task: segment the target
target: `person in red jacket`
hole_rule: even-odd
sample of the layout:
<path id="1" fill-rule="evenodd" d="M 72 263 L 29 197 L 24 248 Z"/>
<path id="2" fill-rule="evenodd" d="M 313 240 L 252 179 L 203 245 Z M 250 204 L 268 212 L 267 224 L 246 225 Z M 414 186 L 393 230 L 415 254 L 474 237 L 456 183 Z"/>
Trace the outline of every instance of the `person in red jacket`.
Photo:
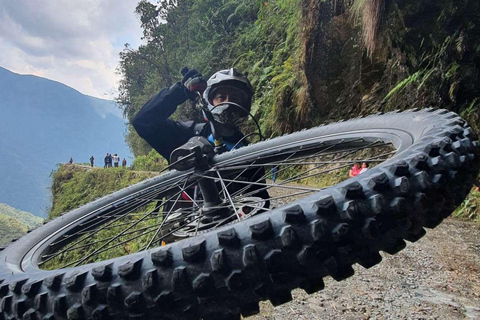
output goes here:
<path id="1" fill-rule="evenodd" d="M 357 176 L 360 172 L 362 168 L 359 162 L 355 162 L 351 168 L 349 172 L 349 177 L 353 177 Z"/>

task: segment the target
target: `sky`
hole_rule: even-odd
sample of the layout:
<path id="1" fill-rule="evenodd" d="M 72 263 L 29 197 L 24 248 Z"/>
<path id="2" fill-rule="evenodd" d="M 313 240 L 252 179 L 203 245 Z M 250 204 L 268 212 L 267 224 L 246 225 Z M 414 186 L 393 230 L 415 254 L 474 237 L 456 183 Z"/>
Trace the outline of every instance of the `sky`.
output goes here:
<path id="1" fill-rule="evenodd" d="M 117 93 L 119 76 L 116 70 L 119 62 L 119 54 L 127 42 L 135 49 L 141 42 L 142 32 L 139 19 L 134 12 L 137 4 L 140 0 L 83 0 L 79 1 L 65 0 L 0 0 L 0 66 L 16 73 L 36 75 L 66 84 L 84 94 L 105 99 L 113 99 Z"/>

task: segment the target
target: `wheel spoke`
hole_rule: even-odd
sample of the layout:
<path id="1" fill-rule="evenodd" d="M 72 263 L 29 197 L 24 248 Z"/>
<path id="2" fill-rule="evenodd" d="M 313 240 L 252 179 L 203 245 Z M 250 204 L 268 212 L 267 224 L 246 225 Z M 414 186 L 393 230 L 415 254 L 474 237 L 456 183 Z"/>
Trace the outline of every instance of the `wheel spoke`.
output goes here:
<path id="1" fill-rule="evenodd" d="M 87 231 L 92 236 L 97 233 L 101 231 L 106 229 L 111 226 L 116 227 L 114 224 L 123 218 L 125 218 L 131 214 L 131 212 L 147 204 L 150 201 L 144 200 L 142 201 L 138 201 L 137 200 L 138 204 L 132 203 L 133 207 L 127 207 L 127 211 L 116 218 L 110 221 L 105 225 L 100 228 L 95 229 Z M 90 237 L 83 237 L 75 242 L 71 243 L 65 248 L 57 253 L 56 255 L 45 261 L 41 261 L 44 263 L 61 254 L 65 251 L 78 244 L 86 240 Z M 77 237 L 80 235 L 78 232 L 69 235 L 65 235 L 60 241 L 50 244 L 51 247 L 55 246 L 68 239 Z M 95 218 L 93 221 L 100 220 L 92 225 L 87 226 L 90 228 L 94 226 L 99 225 L 103 222 L 106 222 L 102 215 Z M 156 198 L 160 192 L 156 192 L 150 192 L 151 195 L 154 195 L 150 198 L 152 199 Z M 115 209 L 114 212 L 118 212 L 121 210 L 125 210 L 125 208 L 121 207 Z M 171 199 L 176 195 L 174 195 L 169 199 Z M 92 222 L 87 222 L 88 225 Z M 85 234 L 85 232 L 82 233 Z"/>
<path id="2" fill-rule="evenodd" d="M 257 189 L 248 193 L 244 194 L 241 195 L 246 196 L 252 195 L 259 192 L 260 191 L 267 190 L 274 187 L 281 186 L 286 183 L 291 183 L 295 181 L 291 181 L 285 180 L 278 184 L 270 184 L 264 183 L 264 188 Z M 343 165 L 337 167 L 325 170 L 312 174 L 302 176 L 298 176 L 296 180 L 300 180 L 306 178 L 315 176 L 323 174 L 343 168 L 350 166 L 348 165 Z M 325 188 L 317 189 L 312 188 L 309 192 L 315 192 L 323 189 Z M 380 155 L 380 156 L 384 156 L 387 154 L 382 154 L 384 155 Z M 366 160 L 369 161 L 371 160 Z"/>
<path id="3" fill-rule="evenodd" d="M 303 172 L 298 175 L 297 175 L 295 180 L 292 178 L 283 181 L 278 184 L 282 185 L 286 183 L 291 182 L 302 179 L 302 178 L 306 178 L 308 176 L 300 176 L 300 174 L 304 174 L 305 172 L 304 172 Z M 340 169 L 346 166 L 341 166 L 331 170 L 323 171 L 320 172 L 310 176 L 314 176 L 326 173 L 332 171 Z M 264 190 L 268 190 L 271 186 L 265 183 L 266 187 L 265 188 L 259 189 L 254 192 L 258 192 Z M 325 165 L 321 165 L 319 166 L 314 168 L 307 171 L 306 172 L 310 171 L 312 171 L 319 168 L 324 166 Z M 333 160 L 334 162 L 342 158 L 347 155 L 343 155 Z M 289 167 L 280 169 L 277 173 L 281 171 L 282 169 L 285 170 L 291 167 L 290 165 Z M 261 180 L 258 180 L 254 182 L 257 183 Z M 247 187 L 242 190 L 245 191 Z M 372 143 L 375 144 L 376 142 Z M 318 152 L 317 155 L 318 157 Z"/>
<path id="4" fill-rule="evenodd" d="M 138 238 L 138 236 L 135 236 L 122 241 L 116 243 L 111 246 L 107 247 L 103 247 L 96 252 L 96 254 L 99 254 L 115 248 L 122 245 L 130 242 Z M 61 268 L 65 268 L 73 266 L 78 266 L 78 263 L 80 263 L 86 259 L 82 259 L 81 261 L 75 261 L 68 264 L 62 266 Z M 171 231 L 162 238 L 159 239 L 160 242 L 163 239 L 167 236 L 172 234 L 184 228 L 184 226 L 181 226 Z M 152 226 L 150 231 L 144 232 L 144 234 L 147 234 L 155 231 L 156 227 L 157 226 Z M 148 229 L 147 227 L 145 230 Z M 141 230 L 136 230 L 139 231 Z"/>
<path id="5" fill-rule="evenodd" d="M 184 189 L 185 191 L 185 186 L 188 180 L 186 180 L 181 192 L 179 193 L 175 202 L 171 207 L 166 216 L 164 218 L 163 216 L 162 222 L 155 232 L 155 233 L 146 246 L 146 249 L 148 249 L 154 241 L 157 236 L 160 232 L 162 228 L 162 227 L 168 219 L 172 211 L 180 197 Z"/>
<path id="6" fill-rule="evenodd" d="M 77 266 L 81 263 L 87 260 L 93 255 L 98 253 L 106 246 L 111 242 L 117 239 L 124 234 L 129 230 L 135 226 L 137 225 L 148 217 L 154 212 L 152 211 L 143 217 L 137 220 L 128 227 L 113 237 L 110 241 L 103 244 L 103 245 L 88 253 L 82 258 L 74 263 L 70 264 Z M 180 196 L 181 193 L 178 193 L 177 201 Z M 184 185 L 188 182 L 188 179 L 186 179 Z M 124 215 L 128 215 L 129 212 L 128 212 Z M 119 219 L 115 219 L 113 220 L 117 220 Z"/>
<path id="7" fill-rule="evenodd" d="M 241 193 L 242 193 L 248 189 L 249 187 L 250 189 L 250 185 L 247 185 L 233 194 L 234 195 Z M 258 182 L 259 182 L 266 179 L 267 175 L 267 173 L 264 173 L 264 175 L 255 181 Z M 256 172 L 251 176 L 255 176 L 262 170 L 260 169 L 264 169 L 264 168 L 263 164 L 262 166 L 258 168 Z M 286 158 L 289 159 L 294 156 L 298 152 L 295 152 Z M 229 185 L 230 185 L 234 182 L 230 182 Z M 245 169 L 245 170 L 241 172 L 244 172 L 248 169 Z M 237 176 L 234 180 L 235 180 L 239 177 Z"/>
<path id="8" fill-rule="evenodd" d="M 276 184 L 272 184 L 271 187 L 277 187 L 287 189 L 307 190 L 312 190 L 319 191 L 322 189 L 317 188 L 313 189 L 295 186 L 286 185 Z M 255 182 L 233 180 L 229 179 L 222 179 L 225 181 L 229 182 L 233 182 L 241 184 L 253 185 L 264 186 L 268 184 Z M 202 175 L 203 178 L 207 178 L 214 179 L 214 178 Z M 258 192 L 257 190 L 254 191 Z"/>
<path id="9" fill-rule="evenodd" d="M 241 219 L 240 215 L 239 215 L 235 205 L 234 202 L 233 202 L 229 192 L 228 191 L 227 187 L 225 185 L 224 181 L 221 176 L 219 172 L 217 170 L 217 174 L 220 180 L 220 182 L 227 196 L 232 208 L 234 212 L 237 217 L 238 221 L 242 220 Z"/>
<path id="10" fill-rule="evenodd" d="M 365 158 L 363 159 L 342 160 L 334 161 L 326 161 L 304 162 L 270 162 L 258 164 L 253 164 L 238 166 L 234 166 L 226 168 L 222 168 L 216 169 L 220 172 L 223 171 L 227 171 L 243 169 L 248 170 L 246 169 L 257 167 L 262 167 L 266 166 L 269 167 L 283 165 L 289 165 L 293 166 L 300 165 L 318 165 L 322 164 L 329 165 L 327 164 L 346 163 L 350 164 L 357 162 L 376 162 L 381 163 L 387 159 L 377 159 L 377 160 Z"/>
<path id="11" fill-rule="evenodd" d="M 301 157 L 295 157 L 296 160 L 313 158 L 328 154 L 334 154 L 338 152 L 332 153 L 327 151 L 330 150 L 344 142 L 340 142 L 340 143 L 330 145 L 314 153 L 314 154 Z M 285 166 L 281 166 L 283 167 L 277 171 L 277 174 L 286 170 L 294 166 L 295 165 L 289 165 Z M 264 175 L 255 181 L 253 182 L 258 183 L 263 180 L 268 176 L 268 173 L 265 173 Z M 238 191 L 234 194 L 241 193 L 245 191 L 249 188 L 249 186 L 245 186 L 244 188 Z M 286 160 L 288 160 L 293 157 L 299 152 L 297 151 L 296 151 L 286 158 Z M 266 190 L 269 188 L 264 188 L 262 189 L 256 191 Z M 281 164 L 282 163 L 276 163 L 277 166 Z M 379 141 L 375 141 L 373 144 L 377 143 Z M 357 147 L 354 151 L 358 151 Z"/>

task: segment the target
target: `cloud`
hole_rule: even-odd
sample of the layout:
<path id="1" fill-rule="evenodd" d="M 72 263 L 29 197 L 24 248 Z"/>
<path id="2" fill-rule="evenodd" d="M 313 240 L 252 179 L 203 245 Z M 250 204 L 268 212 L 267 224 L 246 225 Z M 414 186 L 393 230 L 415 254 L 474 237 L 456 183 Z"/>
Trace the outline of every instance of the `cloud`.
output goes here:
<path id="1" fill-rule="evenodd" d="M 134 47 L 138 47 L 142 35 L 138 19 L 134 13 L 135 8 L 139 0 L 84 0 L 80 1 L 62 0 L 41 0 L 37 1 L 23 0 L 0 0 L 0 54 L 0 65 L 14 72 L 38 75 L 64 83 L 86 94 L 103 98 L 112 98 L 117 87 L 118 76 L 115 72 L 119 60 L 118 55 L 126 41 Z"/>

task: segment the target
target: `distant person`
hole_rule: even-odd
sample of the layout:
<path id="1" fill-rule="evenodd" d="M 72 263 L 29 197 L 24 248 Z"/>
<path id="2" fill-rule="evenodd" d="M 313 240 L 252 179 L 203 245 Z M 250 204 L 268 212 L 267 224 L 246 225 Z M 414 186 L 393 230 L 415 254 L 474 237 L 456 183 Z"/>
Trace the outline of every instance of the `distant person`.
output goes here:
<path id="1" fill-rule="evenodd" d="M 72 156 L 68 162 L 69 164 L 73 164 L 73 159 Z"/>
<path id="2" fill-rule="evenodd" d="M 125 158 L 123 158 L 122 163 L 122 167 L 125 168 L 127 164 L 127 162 Z"/>
<path id="3" fill-rule="evenodd" d="M 113 159 L 114 167 L 118 167 L 119 165 L 120 157 L 116 154 L 114 154 Z"/>
<path id="4" fill-rule="evenodd" d="M 349 177 L 353 177 L 357 176 L 360 172 L 361 170 L 361 166 L 359 162 L 355 162 L 353 166 L 351 168 L 349 172 Z"/>
<path id="5" fill-rule="evenodd" d="M 367 162 L 363 162 L 361 166 L 361 170 L 360 170 L 359 174 L 363 173 L 368 170 L 369 164 Z"/>
<path id="6" fill-rule="evenodd" d="M 94 156 L 92 155 L 89 160 L 90 160 L 91 167 L 95 166 L 94 165 Z"/>
<path id="7" fill-rule="evenodd" d="M 109 156 L 108 152 L 104 158 L 104 168 L 107 168 L 108 166 L 108 154 Z"/>
<path id="8" fill-rule="evenodd" d="M 271 168 L 272 182 L 275 182 L 276 180 L 277 175 L 278 171 L 278 167 L 276 166 L 275 166 Z"/>
<path id="9" fill-rule="evenodd" d="M 107 157 L 108 161 L 108 165 L 107 165 L 110 169 L 112 166 L 112 155 L 110 154 L 109 153 Z"/>

